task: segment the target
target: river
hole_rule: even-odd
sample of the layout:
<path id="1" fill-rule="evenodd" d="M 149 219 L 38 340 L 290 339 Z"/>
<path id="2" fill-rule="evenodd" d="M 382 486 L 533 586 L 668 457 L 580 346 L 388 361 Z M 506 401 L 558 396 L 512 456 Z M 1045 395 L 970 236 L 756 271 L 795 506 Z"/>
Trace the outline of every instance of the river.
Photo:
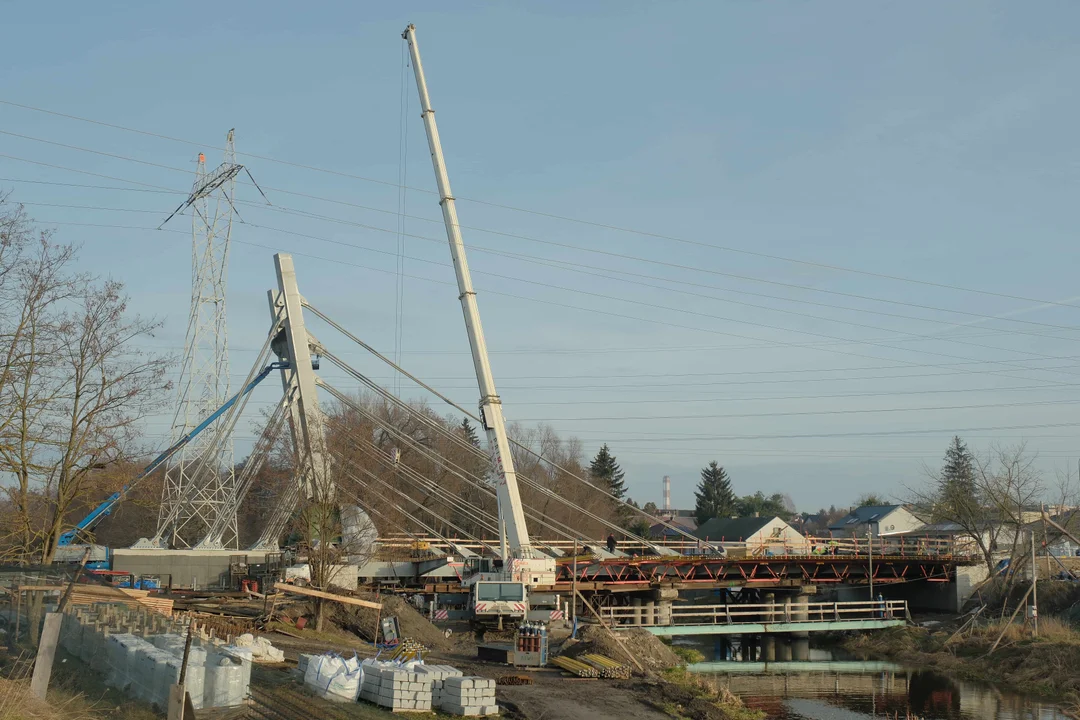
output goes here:
<path id="1" fill-rule="evenodd" d="M 922 720 L 1066 720 L 1070 718 L 1053 703 L 1020 694 L 1000 691 L 991 686 L 952 679 L 939 674 L 886 662 L 855 660 L 834 649 L 811 648 L 808 662 L 766 663 L 747 660 L 712 662 L 713 657 L 724 657 L 720 644 L 678 638 L 676 644 L 694 648 L 704 653 L 710 661 L 691 666 L 691 670 L 709 676 L 741 697 L 748 706 L 765 711 L 771 720 L 856 720 L 912 717 Z"/>

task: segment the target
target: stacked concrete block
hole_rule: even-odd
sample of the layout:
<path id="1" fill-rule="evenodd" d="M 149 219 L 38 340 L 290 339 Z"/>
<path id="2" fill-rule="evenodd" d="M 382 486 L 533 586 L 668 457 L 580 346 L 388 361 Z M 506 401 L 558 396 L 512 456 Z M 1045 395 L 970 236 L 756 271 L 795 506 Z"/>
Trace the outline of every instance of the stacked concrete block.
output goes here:
<path id="1" fill-rule="evenodd" d="M 445 712 L 458 715 L 469 716 L 495 715 L 499 713 L 495 697 L 495 680 L 478 677 L 448 677 L 443 682 L 442 703 L 437 707 Z"/>
<path id="2" fill-rule="evenodd" d="M 454 677 L 462 677 L 463 673 L 459 670 L 450 666 L 444 665 L 433 665 L 423 664 L 415 667 L 416 673 L 423 679 L 430 682 L 432 694 L 432 705 L 435 707 L 441 707 L 445 680 Z"/>
<path id="3" fill-rule="evenodd" d="M 432 690 L 430 681 L 416 672 L 399 667 L 383 667 L 365 666 L 360 698 L 394 711 L 401 710 L 431 711 L 432 706 Z"/>

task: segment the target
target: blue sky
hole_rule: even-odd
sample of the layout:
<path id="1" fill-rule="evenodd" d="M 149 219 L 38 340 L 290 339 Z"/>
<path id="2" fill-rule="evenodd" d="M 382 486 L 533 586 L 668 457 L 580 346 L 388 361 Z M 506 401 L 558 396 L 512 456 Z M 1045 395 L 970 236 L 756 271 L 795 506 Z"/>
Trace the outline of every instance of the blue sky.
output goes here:
<path id="1" fill-rule="evenodd" d="M 1026 440 L 1048 476 L 1076 465 L 1080 322 L 1075 213 L 1080 54 L 1075 3 L 962 2 L 929 4 L 684 2 L 408 3 L 234 3 L 140 4 L 59 2 L 10 4 L 0 54 L 0 99 L 195 142 L 174 142 L 0 104 L 0 184 L 63 239 L 81 242 L 86 268 L 125 281 L 135 309 L 164 318 L 164 330 L 146 345 L 170 352 L 183 346 L 190 287 L 190 218 L 154 230 L 181 196 L 134 189 L 189 189 L 199 149 L 216 164 L 226 130 L 235 127 L 238 151 L 382 181 L 377 183 L 241 156 L 276 207 L 260 207 L 255 189 L 241 184 L 230 269 L 231 374 L 243 378 L 266 331 L 265 290 L 273 284 L 272 251 L 292 251 L 306 297 L 380 349 L 393 349 L 403 75 L 407 142 L 402 363 L 472 408 L 476 391 L 443 232 L 412 77 L 403 66 L 402 28 L 416 23 L 459 211 L 465 230 L 497 382 L 510 420 L 549 422 L 563 434 L 579 436 L 590 454 L 607 441 L 623 465 L 635 498 L 660 501 L 660 476 L 671 475 L 676 504 L 690 504 L 698 469 L 715 458 L 730 470 L 737 493 L 789 491 L 802 509 L 847 504 L 869 489 L 901 497 L 958 431 L 977 447 Z M 164 416 L 147 423 L 149 442 L 169 431 Z M 386 375 L 360 353 L 347 356 L 374 375 Z M 342 340 L 322 330 L 323 342 L 351 353 Z M 40 140 L 136 159 L 141 163 L 46 143 Z"/>

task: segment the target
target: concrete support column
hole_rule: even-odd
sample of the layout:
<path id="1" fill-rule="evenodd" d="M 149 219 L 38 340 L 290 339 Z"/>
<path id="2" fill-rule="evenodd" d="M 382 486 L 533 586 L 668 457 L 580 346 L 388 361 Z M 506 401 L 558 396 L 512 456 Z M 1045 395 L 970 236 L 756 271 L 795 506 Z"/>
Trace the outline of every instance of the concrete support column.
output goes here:
<path id="1" fill-rule="evenodd" d="M 643 623 L 642 608 L 642 601 L 640 597 L 631 598 L 631 604 L 633 608 L 633 624 L 640 627 Z"/>
<path id="2" fill-rule="evenodd" d="M 652 601 L 643 602 L 644 610 L 644 615 L 643 624 L 647 626 L 651 626 L 655 624 L 655 603 Z"/>
<path id="3" fill-rule="evenodd" d="M 792 648 L 786 637 L 781 636 L 777 638 L 777 660 L 781 662 L 790 662 L 792 659 Z"/>
<path id="4" fill-rule="evenodd" d="M 795 661 L 809 661 L 809 633 L 805 632 L 795 632 L 792 637 L 792 656 Z M 792 620 L 797 622 L 809 620 L 809 594 L 801 591 L 794 599 Z"/>
<path id="5" fill-rule="evenodd" d="M 669 600 L 662 600 L 657 603 L 657 611 L 656 624 L 662 626 L 667 626 L 672 624 L 672 602 Z"/>
<path id="6" fill-rule="evenodd" d="M 762 660 L 765 662 L 776 662 L 776 639 L 774 635 L 764 635 L 762 638 Z"/>

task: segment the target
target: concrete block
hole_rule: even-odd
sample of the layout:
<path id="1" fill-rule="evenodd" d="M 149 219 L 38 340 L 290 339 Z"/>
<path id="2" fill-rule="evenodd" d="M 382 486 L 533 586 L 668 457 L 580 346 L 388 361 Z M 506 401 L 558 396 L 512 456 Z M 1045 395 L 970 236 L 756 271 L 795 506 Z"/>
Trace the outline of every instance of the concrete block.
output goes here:
<path id="1" fill-rule="evenodd" d="M 470 677 L 455 677 L 453 678 L 447 678 L 445 685 L 446 688 L 459 690 L 462 689 L 472 689 L 474 678 Z"/>
<path id="2" fill-rule="evenodd" d="M 499 714 L 499 707 L 493 703 L 489 705 L 481 706 L 481 715 L 495 715 Z"/>
<path id="3" fill-rule="evenodd" d="M 476 716 L 480 714 L 480 706 L 468 705 L 461 705 L 452 703 L 448 703 L 439 708 L 447 713 L 465 716 Z"/>

